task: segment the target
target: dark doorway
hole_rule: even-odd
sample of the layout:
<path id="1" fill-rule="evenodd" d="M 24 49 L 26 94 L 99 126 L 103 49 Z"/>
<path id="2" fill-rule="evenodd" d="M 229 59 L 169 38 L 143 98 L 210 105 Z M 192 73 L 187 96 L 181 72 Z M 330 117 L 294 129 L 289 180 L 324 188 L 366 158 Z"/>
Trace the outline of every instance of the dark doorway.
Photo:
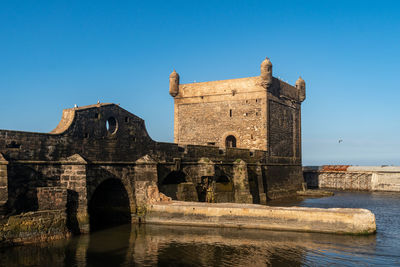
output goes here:
<path id="1" fill-rule="evenodd" d="M 128 194 L 122 182 L 118 179 L 108 179 L 101 183 L 96 189 L 89 203 L 88 211 L 90 222 L 90 230 L 94 231 L 117 225 L 126 224 L 131 223 L 131 214 Z"/>
<path id="2" fill-rule="evenodd" d="M 230 135 L 226 137 L 226 139 L 225 144 L 227 148 L 235 148 L 236 146 L 236 138 L 232 135 Z"/>
<path id="3" fill-rule="evenodd" d="M 174 200 L 178 200 L 177 192 L 178 190 L 178 185 L 186 182 L 186 174 L 180 171 L 173 171 L 167 175 L 162 181 L 159 187 L 160 192 L 173 199 Z"/>
<path id="4" fill-rule="evenodd" d="M 163 185 L 170 184 L 178 184 L 184 182 L 186 182 L 186 177 L 185 173 L 184 173 L 180 171 L 172 171 L 172 172 L 168 174 L 162 182 Z"/>

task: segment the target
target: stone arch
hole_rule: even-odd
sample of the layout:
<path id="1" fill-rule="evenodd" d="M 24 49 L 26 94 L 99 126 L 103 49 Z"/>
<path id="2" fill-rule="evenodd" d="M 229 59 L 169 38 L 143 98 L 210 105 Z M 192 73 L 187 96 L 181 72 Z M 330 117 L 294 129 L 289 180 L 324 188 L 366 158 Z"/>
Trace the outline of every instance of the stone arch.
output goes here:
<path id="1" fill-rule="evenodd" d="M 227 139 L 231 139 L 234 138 L 235 144 L 234 148 L 237 147 L 241 147 L 241 141 L 238 133 L 233 131 L 228 131 L 230 132 L 225 132 L 222 137 L 220 144 L 220 148 L 221 147 L 227 148 Z"/>
<path id="2" fill-rule="evenodd" d="M 178 198 L 178 190 L 179 184 L 188 182 L 187 181 L 187 176 L 183 171 L 177 170 L 178 171 L 174 170 L 169 172 L 163 177 L 159 177 L 158 185 L 159 187 L 159 191 L 167 196 L 173 198 L 171 199 L 177 200 Z"/>
<path id="3" fill-rule="evenodd" d="M 90 231 L 95 231 L 104 228 L 112 226 L 131 223 L 132 219 L 132 215 L 131 214 L 135 212 L 136 207 L 131 188 L 125 184 L 123 180 L 115 177 L 108 177 L 98 182 L 96 187 L 92 187 L 91 193 L 88 196 L 88 210 Z"/>
<path id="4" fill-rule="evenodd" d="M 260 204 L 260 194 L 259 189 L 260 187 L 258 183 L 257 174 L 254 166 L 250 167 L 248 167 L 248 178 L 249 190 L 251 197 L 252 195 L 253 203 L 258 204 Z"/>
<path id="5" fill-rule="evenodd" d="M 233 180 L 232 175 L 228 172 L 227 167 L 228 166 L 217 166 L 216 168 L 215 175 L 214 180 L 215 178 L 214 198 L 215 202 L 234 202 L 234 197 Z"/>
<path id="6" fill-rule="evenodd" d="M 184 171 L 180 170 L 174 171 L 169 172 L 168 174 L 163 177 L 158 181 L 159 191 L 167 196 L 172 198 L 173 200 L 188 201 L 198 201 L 197 192 L 195 186 Z"/>
<path id="7" fill-rule="evenodd" d="M 225 147 L 228 148 L 236 148 L 237 146 L 237 140 L 235 136 L 231 135 L 230 135 L 226 137 L 225 142 Z"/>
<path id="8" fill-rule="evenodd" d="M 177 184 L 185 182 L 187 182 L 187 175 L 182 171 L 171 171 L 168 175 L 167 174 L 161 182 L 161 185 L 173 184 Z"/>

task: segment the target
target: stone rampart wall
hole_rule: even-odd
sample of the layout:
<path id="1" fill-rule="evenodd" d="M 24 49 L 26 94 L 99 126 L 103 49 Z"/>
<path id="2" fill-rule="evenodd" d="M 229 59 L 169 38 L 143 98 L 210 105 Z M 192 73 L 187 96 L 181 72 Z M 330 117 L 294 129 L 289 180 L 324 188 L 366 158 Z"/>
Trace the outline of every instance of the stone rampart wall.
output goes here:
<path id="1" fill-rule="evenodd" d="M 400 167 L 394 167 L 388 166 L 384 167 L 364 166 L 323 166 L 319 167 L 304 167 L 303 172 L 305 181 L 310 188 L 323 188 L 330 189 L 351 190 L 376 191 L 396 191 L 400 192 Z"/>

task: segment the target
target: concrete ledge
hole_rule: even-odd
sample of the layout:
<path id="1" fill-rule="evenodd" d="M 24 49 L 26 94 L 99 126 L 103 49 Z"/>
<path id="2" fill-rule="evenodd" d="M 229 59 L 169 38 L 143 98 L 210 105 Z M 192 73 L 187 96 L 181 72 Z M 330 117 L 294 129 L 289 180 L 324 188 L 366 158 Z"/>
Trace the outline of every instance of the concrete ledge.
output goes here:
<path id="1" fill-rule="evenodd" d="M 340 234 L 371 234 L 376 232 L 375 215 L 367 209 L 349 209 L 337 208 L 329 209 L 294 207 L 274 207 L 252 204 L 222 203 L 214 203 L 184 202 L 174 201 L 169 203 L 148 205 L 144 223 L 157 224 L 225 227 L 275 230 L 309 232 L 331 233 Z"/>

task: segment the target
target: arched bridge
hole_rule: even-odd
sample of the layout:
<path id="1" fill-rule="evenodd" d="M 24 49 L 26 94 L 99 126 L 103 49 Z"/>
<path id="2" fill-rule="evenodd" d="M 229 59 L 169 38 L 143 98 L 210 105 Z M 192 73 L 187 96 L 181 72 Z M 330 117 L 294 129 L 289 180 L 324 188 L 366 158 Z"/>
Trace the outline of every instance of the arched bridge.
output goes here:
<path id="1" fill-rule="evenodd" d="M 64 110 L 60 124 L 50 133 L 40 133 L 0 130 L 0 205 L 3 216 L 14 215 L 29 211 L 35 211 L 67 208 L 69 228 L 74 231 L 84 232 L 103 223 L 114 223 L 140 220 L 146 203 L 157 201 L 167 196 L 177 200 L 219 202 L 264 203 L 268 200 L 293 194 L 301 187 L 302 179 L 301 163 L 299 159 L 271 157 L 267 151 L 207 146 L 184 145 L 156 142 L 149 137 L 143 120 L 115 104 L 99 104 Z"/>

